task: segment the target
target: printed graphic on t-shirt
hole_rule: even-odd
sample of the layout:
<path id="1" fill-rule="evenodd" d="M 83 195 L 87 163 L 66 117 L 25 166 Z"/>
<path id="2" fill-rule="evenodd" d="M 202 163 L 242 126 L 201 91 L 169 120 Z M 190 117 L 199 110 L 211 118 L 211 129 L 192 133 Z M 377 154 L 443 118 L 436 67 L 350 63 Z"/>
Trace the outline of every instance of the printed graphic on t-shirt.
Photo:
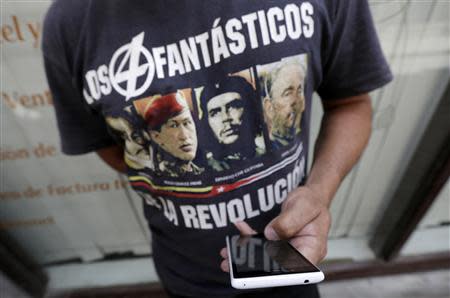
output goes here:
<path id="1" fill-rule="evenodd" d="M 301 130 L 301 120 L 302 114 L 305 108 L 304 85 L 306 73 L 306 55 L 302 55 L 285 58 L 278 62 L 264 65 L 258 65 L 256 68 L 261 91 L 264 110 L 264 118 L 266 122 L 270 141 L 273 148 L 277 149 L 288 145 L 293 141 L 295 136 L 299 134 Z"/>
<path id="2" fill-rule="evenodd" d="M 155 194 L 195 198 L 210 197 L 248 185 L 274 174 L 286 166 L 295 163 L 303 154 L 303 148 L 297 137 L 301 130 L 301 117 L 305 107 L 304 86 L 307 69 L 307 54 L 301 54 L 284 58 L 268 64 L 254 66 L 226 76 L 214 82 L 191 88 L 187 88 L 168 94 L 157 94 L 135 100 L 122 111 L 122 116 L 107 116 L 106 120 L 112 131 L 119 135 L 124 141 L 126 161 L 130 168 L 137 170 L 137 174 L 129 176 L 132 186 L 143 187 Z"/>
<path id="3" fill-rule="evenodd" d="M 147 166 L 149 168 L 153 168 L 150 164 L 150 152 L 148 147 L 145 142 L 149 140 L 148 135 L 143 132 L 139 132 L 131 123 L 131 120 L 127 120 L 126 118 L 118 116 L 117 117 L 111 116 L 106 116 L 105 119 L 112 133 L 119 139 L 123 140 L 124 144 L 125 157 L 130 166 L 135 169 L 143 169 Z M 143 136 L 147 136 L 146 138 Z"/>
<path id="4" fill-rule="evenodd" d="M 124 145 L 126 162 L 129 167 L 129 179 L 133 187 L 155 195 L 194 198 L 209 198 L 238 189 L 269 177 L 273 178 L 295 167 L 295 162 L 304 164 L 307 134 L 301 134 L 302 114 L 305 109 L 304 83 L 307 72 L 307 53 L 310 48 L 299 46 L 310 44 L 317 29 L 315 6 L 307 0 L 296 3 L 261 3 L 242 14 L 231 5 L 220 16 L 203 19 L 209 26 L 196 26 L 202 22 L 195 21 L 189 29 L 174 33 L 173 38 L 154 38 L 143 28 L 135 30 L 130 37 L 121 37 L 120 47 L 108 50 L 110 54 L 106 60 L 99 60 L 86 72 L 83 93 L 87 104 L 99 107 L 105 115 L 107 124 Z M 149 27 L 156 25 L 149 19 Z"/>
<path id="5" fill-rule="evenodd" d="M 191 89 L 186 89 L 165 95 L 156 95 L 134 101 L 133 104 L 136 111 L 144 122 L 144 127 L 142 134 L 146 136 L 149 141 L 148 148 L 151 153 L 150 169 L 160 176 L 178 177 L 188 174 L 198 175 L 205 170 L 194 163 L 198 149 L 198 138 L 196 125 L 192 116 L 191 111 L 192 102 L 190 97 Z"/>
<path id="6" fill-rule="evenodd" d="M 239 16 L 227 18 L 216 17 L 208 26 L 208 30 L 185 36 L 168 44 L 155 46 L 150 48 L 146 46 L 147 40 L 153 38 L 143 31 L 135 35 L 124 44 L 114 51 L 109 61 L 85 72 L 86 83 L 83 94 L 87 103 L 92 104 L 113 93 L 118 93 L 127 101 L 142 96 L 158 80 L 166 80 L 204 70 L 220 64 L 239 55 L 244 56 L 257 49 L 264 48 L 291 41 L 302 40 L 306 42 L 314 36 L 315 30 L 315 19 L 316 9 L 310 1 L 304 1 L 300 3 L 277 3 L 273 6 L 257 10 L 255 4 L 255 11 Z"/>
<path id="7" fill-rule="evenodd" d="M 202 158 L 213 171 L 218 172 L 226 170 L 239 168 L 239 164 L 244 160 L 248 160 L 265 153 L 265 147 L 262 124 L 259 115 L 260 108 L 252 68 L 224 78 L 220 81 L 204 86 L 195 89 L 195 99 L 198 110 L 198 118 L 201 129 Z"/>

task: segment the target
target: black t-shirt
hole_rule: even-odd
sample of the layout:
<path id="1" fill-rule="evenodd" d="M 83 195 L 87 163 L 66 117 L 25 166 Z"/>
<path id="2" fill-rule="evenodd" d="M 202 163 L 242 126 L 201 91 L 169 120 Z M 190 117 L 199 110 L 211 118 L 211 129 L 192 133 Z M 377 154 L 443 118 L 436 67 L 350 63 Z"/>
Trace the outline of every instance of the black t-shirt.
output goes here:
<path id="1" fill-rule="evenodd" d="M 143 199 L 145 214 L 152 232 L 154 261 L 160 278 L 175 294 L 199 295 L 230 294 L 236 292 L 230 287 L 228 274 L 221 272 L 219 251 L 225 244 L 225 235 L 238 233 L 232 222 L 245 221 L 257 231 L 262 231 L 267 223 L 280 212 L 280 205 L 290 191 L 305 180 L 312 94 L 316 90 L 323 100 L 335 100 L 371 91 L 387 83 L 392 77 L 380 48 L 366 1 L 341 0 L 275 1 L 162 0 L 146 1 L 98 0 L 94 1 L 55 1 L 46 16 L 43 42 L 44 58 L 49 84 L 53 94 L 63 151 L 68 154 L 81 154 L 119 143 L 124 149 L 130 183 Z"/>

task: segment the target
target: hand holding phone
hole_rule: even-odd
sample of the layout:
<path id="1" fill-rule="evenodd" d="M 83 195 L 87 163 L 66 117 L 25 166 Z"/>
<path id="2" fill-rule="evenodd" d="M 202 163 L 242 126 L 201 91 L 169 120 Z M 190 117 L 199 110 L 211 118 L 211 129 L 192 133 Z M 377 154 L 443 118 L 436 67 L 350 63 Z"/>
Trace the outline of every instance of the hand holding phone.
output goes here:
<path id="1" fill-rule="evenodd" d="M 317 283 L 324 279 L 324 274 L 286 241 L 281 240 L 277 241 L 268 240 L 261 234 L 250 236 L 244 236 L 236 235 L 226 237 L 231 285 L 235 288 L 240 289 L 247 289 L 294 285 Z"/>

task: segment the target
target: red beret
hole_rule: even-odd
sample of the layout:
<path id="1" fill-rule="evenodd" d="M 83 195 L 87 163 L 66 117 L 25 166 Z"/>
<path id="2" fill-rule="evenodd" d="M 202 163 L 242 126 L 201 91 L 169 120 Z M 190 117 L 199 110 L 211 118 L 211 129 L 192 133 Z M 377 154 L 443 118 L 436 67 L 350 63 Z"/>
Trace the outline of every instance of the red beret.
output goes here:
<path id="1" fill-rule="evenodd" d="M 159 127 L 165 123 L 169 119 L 175 116 L 181 112 L 186 107 L 178 101 L 176 97 L 176 93 L 172 93 L 164 96 L 158 97 L 153 98 L 148 104 L 145 108 L 144 113 L 144 118 L 150 129 L 154 129 Z"/>

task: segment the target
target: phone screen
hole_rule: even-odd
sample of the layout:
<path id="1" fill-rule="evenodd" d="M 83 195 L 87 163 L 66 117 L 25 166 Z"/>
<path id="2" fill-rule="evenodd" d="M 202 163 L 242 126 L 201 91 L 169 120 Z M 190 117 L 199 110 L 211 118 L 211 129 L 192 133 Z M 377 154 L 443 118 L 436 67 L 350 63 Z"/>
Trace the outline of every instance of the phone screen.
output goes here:
<path id="1" fill-rule="evenodd" d="M 313 272 L 319 272 L 321 271 L 310 262 L 286 241 L 273 241 L 267 240 L 262 234 L 251 236 L 240 236 L 238 235 L 230 236 L 230 247 L 233 272 L 235 278 L 241 278 L 261 276 L 268 276 L 289 274 Z"/>

